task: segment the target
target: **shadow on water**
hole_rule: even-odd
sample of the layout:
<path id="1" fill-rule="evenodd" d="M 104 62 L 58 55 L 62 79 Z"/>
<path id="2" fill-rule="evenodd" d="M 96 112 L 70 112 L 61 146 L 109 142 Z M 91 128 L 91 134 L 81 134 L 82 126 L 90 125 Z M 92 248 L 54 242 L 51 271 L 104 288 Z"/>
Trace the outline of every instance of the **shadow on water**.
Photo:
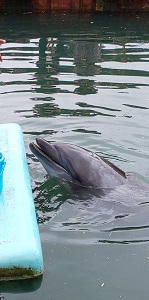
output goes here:
<path id="1" fill-rule="evenodd" d="M 27 293 L 34 292 L 40 288 L 41 286 L 42 280 L 42 276 L 39 276 L 39 277 L 31 279 L 18 280 L 6 281 L 0 282 L 0 292 L 3 293 L 16 293 L 14 294 L 23 293 Z M 0 298 L 1 299 L 6 299 L 4 298 Z"/>

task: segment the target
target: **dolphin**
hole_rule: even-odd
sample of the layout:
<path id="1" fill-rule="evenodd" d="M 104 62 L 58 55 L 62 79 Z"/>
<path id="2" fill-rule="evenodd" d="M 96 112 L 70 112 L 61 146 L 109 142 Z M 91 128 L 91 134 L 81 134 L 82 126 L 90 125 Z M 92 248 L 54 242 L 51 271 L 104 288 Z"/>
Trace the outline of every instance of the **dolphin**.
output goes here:
<path id="1" fill-rule="evenodd" d="M 61 181 L 65 181 L 76 185 L 84 188 L 101 189 L 110 189 L 119 186 L 123 185 L 127 182 L 128 178 L 125 172 L 120 169 L 109 161 L 93 152 L 79 146 L 73 144 L 60 142 L 49 142 L 41 138 L 37 138 L 35 144 L 34 142 L 30 143 L 30 149 L 34 155 L 38 158 L 50 177 L 59 179 Z"/>

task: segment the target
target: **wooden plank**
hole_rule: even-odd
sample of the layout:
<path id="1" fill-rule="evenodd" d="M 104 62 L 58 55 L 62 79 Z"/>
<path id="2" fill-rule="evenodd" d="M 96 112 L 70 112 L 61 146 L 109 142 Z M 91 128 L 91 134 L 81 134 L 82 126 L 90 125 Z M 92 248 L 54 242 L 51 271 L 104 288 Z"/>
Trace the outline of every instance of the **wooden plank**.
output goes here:
<path id="1" fill-rule="evenodd" d="M 39 12 L 43 11 L 47 11 L 50 10 L 51 6 L 51 0 L 32 0 L 32 3 L 33 9 L 35 12 L 39 11 Z"/>
<path id="2" fill-rule="evenodd" d="M 79 2 L 82 2 L 82 10 L 84 11 L 91 10 L 95 10 L 96 8 L 96 0 L 83 0 Z"/>
<path id="3" fill-rule="evenodd" d="M 141 1 L 142 3 L 142 10 L 149 10 L 149 0 L 143 0 Z"/>
<path id="4" fill-rule="evenodd" d="M 119 9 L 122 10 L 140 10 L 141 8 L 141 0 L 120 0 L 119 3 Z"/>
<path id="5" fill-rule="evenodd" d="M 51 0 L 51 9 L 59 9 L 66 10 L 70 10 L 74 9 L 75 10 L 79 10 L 79 6 L 80 0 L 72 0 L 74 1 L 70 0 Z"/>
<path id="6" fill-rule="evenodd" d="M 95 10 L 96 4 L 96 0 L 51 0 L 51 10 L 53 9 L 57 9 L 62 10 L 60 9 L 67 10 Z"/>

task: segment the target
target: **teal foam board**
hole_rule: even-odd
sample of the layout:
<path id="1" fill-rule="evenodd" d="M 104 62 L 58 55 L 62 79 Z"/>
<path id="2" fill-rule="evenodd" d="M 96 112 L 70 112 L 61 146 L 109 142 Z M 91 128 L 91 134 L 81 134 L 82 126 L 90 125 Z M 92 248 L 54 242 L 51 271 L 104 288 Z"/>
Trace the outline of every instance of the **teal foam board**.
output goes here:
<path id="1" fill-rule="evenodd" d="M 28 168 L 22 132 L 20 126 L 17 124 L 12 123 L 10 124 L 0 124 L 0 151 L 4 155 L 6 163 L 3 175 L 3 189 L 0 195 L 0 280 L 6 280 L 21 279 L 38 276 L 43 273 L 43 261 L 41 245 L 33 198 L 32 193 Z"/>

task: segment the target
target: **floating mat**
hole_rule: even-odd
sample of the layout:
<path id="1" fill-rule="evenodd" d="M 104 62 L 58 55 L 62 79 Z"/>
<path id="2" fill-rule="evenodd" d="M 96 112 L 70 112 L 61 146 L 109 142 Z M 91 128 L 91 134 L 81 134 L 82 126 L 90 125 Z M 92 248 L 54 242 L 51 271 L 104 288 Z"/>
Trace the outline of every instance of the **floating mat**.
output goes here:
<path id="1" fill-rule="evenodd" d="M 2 124 L 0 127 L 0 151 L 4 155 L 6 163 L 3 175 L 3 189 L 0 195 L 0 280 L 9 280 L 29 278 L 37 276 L 43 273 L 43 263 L 41 246 L 38 227 L 35 210 L 30 181 L 22 133 L 20 126 L 16 124 Z"/>

